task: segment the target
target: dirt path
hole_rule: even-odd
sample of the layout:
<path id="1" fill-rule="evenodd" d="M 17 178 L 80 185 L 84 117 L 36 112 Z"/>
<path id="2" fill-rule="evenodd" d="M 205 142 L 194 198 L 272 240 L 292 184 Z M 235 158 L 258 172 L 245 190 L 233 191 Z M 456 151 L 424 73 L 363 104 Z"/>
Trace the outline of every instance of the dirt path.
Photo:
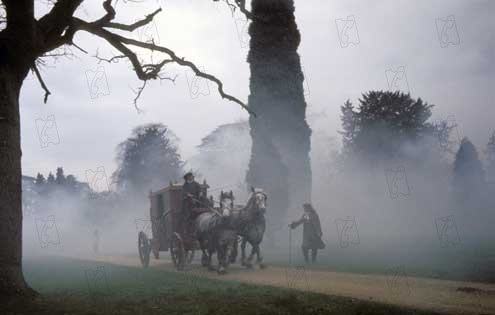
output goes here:
<path id="1" fill-rule="evenodd" d="M 364 275 L 338 272 L 272 267 L 262 270 L 248 270 L 236 265 L 232 266 L 229 274 L 220 276 L 213 272 L 209 272 L 198 264 L 194 264 L 185 272 L 209 278 L 234 280 L 249 283 L 270 285 L 280 287 L 286 287 L 332 295 L 352 297 L 364 300 L 370 300 L 451 314 L 495 314 L 495 285 L 469 282 L 450 281 L 409 277 L 402 275 L 400 268 L 395 275 L 388 276 L 374 275 Z M 140 266 L 139 259 L 135 257 L 100 257 L 99 261 L 129 266 Z M 170 261 L 163 259 L 151 261 L 151 267 L 168 270 L 175 270 Z"/>

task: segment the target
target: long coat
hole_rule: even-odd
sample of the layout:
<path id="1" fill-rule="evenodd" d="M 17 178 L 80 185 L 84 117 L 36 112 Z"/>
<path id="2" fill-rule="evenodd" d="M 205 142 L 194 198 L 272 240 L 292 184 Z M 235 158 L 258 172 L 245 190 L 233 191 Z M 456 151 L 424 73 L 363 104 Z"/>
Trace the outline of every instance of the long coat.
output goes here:
<path id="1" fill-rule="evenodd" d="M 186 199 L 188 194 L 190 194 L 192 195 L 194 199 L 199 200 L 201 191 L 201 187 L 200 184 L 195 181 L 191 182 L 192 183 L 185 182 L 182 187 L 182 198 L 183 200 Z"/>
<path id="2" fill-rule="evenodd" d="M 291 223 L 290 227 L 293 229 L 302 224 L 303 224 L 303 239 L 302 248 L 310 248 L 323 249 L 325 246 L 321 238 L 322 233 L 321 226 L 318 214 L 314 210 L 309 212 L 305 212 L 299 220 Z"/>
<path id="3" fill-rule="evenodd" d="M 191 183 L 185 182 L 182 187 L 182 209 L 185 216 L 188 217 L 191 215 L 192 208 L 199 206 L 198 201 L 200 200 L 201 188 L 200 184 L 195 181 Z M 189 200 L 188 195 L 192 195 L 193 200 Z"/>

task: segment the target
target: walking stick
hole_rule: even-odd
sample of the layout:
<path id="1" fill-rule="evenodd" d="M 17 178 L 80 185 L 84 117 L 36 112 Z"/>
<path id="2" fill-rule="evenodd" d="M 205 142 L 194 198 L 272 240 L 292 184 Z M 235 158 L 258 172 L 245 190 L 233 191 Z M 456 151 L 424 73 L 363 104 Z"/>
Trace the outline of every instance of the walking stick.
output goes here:
<path id="1" fill-rule="evenodd" d="M 292 229 L 293 228 L 289 227 L 289 266 L 292 267 L 292 242 L 291 237 Z"/>

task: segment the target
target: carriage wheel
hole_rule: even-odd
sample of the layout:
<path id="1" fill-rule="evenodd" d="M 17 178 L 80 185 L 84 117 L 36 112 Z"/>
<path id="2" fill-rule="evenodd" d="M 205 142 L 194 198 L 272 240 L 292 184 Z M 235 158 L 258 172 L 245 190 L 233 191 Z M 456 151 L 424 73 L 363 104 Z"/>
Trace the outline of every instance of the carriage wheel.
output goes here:
<path id="1" fill-rule="evenodd" d="M 184 269 L 186 258 L 183 241 L 179 234 L 178 233 L 174 233 L 171 238 L 170 251 L 173 263 L 176 268 L 180 271 Z"/>
<path id="2" fill-rule="evenodd" d="M 150 241 L 146 235 L 142 230 L 138 235 L 138 248 L 140 260 L 143 267 L 146 268 L 149 266 L 150 256 Z"/>

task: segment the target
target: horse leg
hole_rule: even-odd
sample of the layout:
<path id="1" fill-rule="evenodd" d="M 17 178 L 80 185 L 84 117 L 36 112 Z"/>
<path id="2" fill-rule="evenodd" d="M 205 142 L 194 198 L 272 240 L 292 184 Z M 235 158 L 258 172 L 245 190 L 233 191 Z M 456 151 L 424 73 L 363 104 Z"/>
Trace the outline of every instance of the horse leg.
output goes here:
<path id="1" fill-rule="evenodd" d="M 212 260 L 213 252 L 211 251 L 209 251 L 208 260 L 208 264 L 207 264 L 209 272 L 210 271 L 214 271 L 216 270 L 212 265 Z"/>
<path id="2" fill-rule="evenodd" d="M 241 249 L 241 264 L 242 266 L 246 266 L 246 256 L 245 251 L 247 240 L 244 238 L 242 238 Z"/>
<path id="3" fill-rule="evenodd" d="M 233 244 L 233 247 L 229 255 L 228 259 L 230 264 L 234 264 L 236 262 L 238 253 L 238 240 L 236 236 L 236 239 Z"/>
<path id="4" fill-rule="evenodd" d="M 209 271 L 213 271 L 216 270 L 212 265 L 212 258 L 215 250 L 214 249 L 214 243 L 212 239 L 210 239 L 208 243 L 209 243 L 208 250 L 208 269 Z"/>
<path id="5" fill-rule="evenodd" d="M 251 248 L 251 252 L 248 258 L 247 259 L 246 265 L 248 268 L 252 268 L 253 267 L 252 265 L 252 261 L 254 257 L 256 250 L 255 251 L 255 246 L 251 244 L 252 250 Z"/>
<path id="6" fill-rule="evenodd" d="M 220 244 L 219 245 L 217 249 L 218 268 L 217 270 L 218 274 L 225 274 L 226 272 L 226 249 L 224 245 Z"/>
<path id="7" fill-rule="evenodd" d="M 200 242 L 201 252 L 202 250 L 201 265 L 204 267 L 208 266 L 208 255 L 205 241 L 203 240 L 201 240 Z"/>
<path id="8" fill-rule="evenodd" d="M 261 254 L 261 248 L 259 244 L 258 244 L 254 247 L 256 247 L 257 261 L 258 266 L 259 264 L 260 269 L 265 269 L 266 267 L 266 266 L 263 261 L 263 258 Z"/>

